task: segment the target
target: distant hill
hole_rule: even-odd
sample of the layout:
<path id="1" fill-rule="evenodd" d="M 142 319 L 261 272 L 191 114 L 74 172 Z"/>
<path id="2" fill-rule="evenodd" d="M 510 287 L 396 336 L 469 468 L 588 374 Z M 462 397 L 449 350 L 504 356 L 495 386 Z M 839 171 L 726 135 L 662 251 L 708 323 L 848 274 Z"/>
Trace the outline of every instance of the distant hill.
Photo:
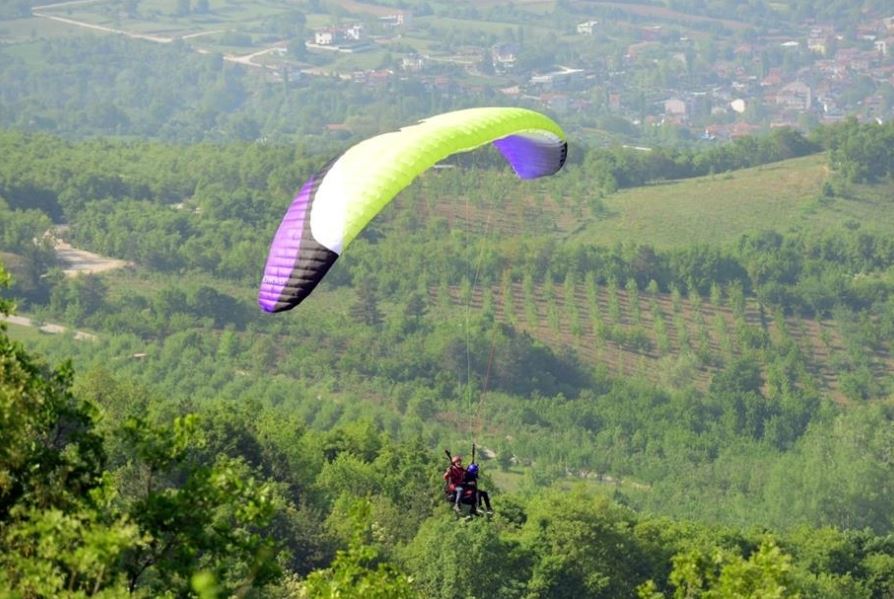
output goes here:
<path id="1" fill-rule="evenodd" d="M 794 231 L 819 231 L 844 224 L 882 233 L 894 230 L 894 206 L 890 201 L 894 185 L 851 185 L 842 190 L 832 185 L 827 155 L 823 153 L 735 171 L 688 179 L 662 182 L 623 190 L 596 200 L 588 189 L 579 196 L 567 197 L 536 193 L 508 178 L 504 179 L 510 201 L 495 205 L 467 204 L 452 197 L 413 205 L 413 209 L 425 214 L 445 218 L 450 226 L 498 237 L 545 234 L 556 235 L 565 242 L 612 246 L 618 243 L 646 244 L 660 250 L 686 247 L 695 244 L 721 245 L 736 242 L 741 235 L 767 230 L 783 233 Z M 408 207 L 417 200 L 405 201 L 398 197 L 394 206 Z"/>
<path id="2" fill-rule="evenodd" d="M 783 233 L 797 229 L 821 229 L 833 224 L 852 220 L 873 231 L 894 231 L 894 210 L 888 198 L 894 186 L 856 187 L 849 190 L 848 197 L 822 197 L 823 186 L 831 174 L 825 153 L 747 169 L 680 181 L 672 181 L 621 191 L 604 199 L 605 212 L 575 233 L 573 239 L 610 245 L 619 242 L 634 242 L 664 248 L 687 246 L 695 243 L 718 244 L 729 243 L 745 233 L 770 229 Z"/>

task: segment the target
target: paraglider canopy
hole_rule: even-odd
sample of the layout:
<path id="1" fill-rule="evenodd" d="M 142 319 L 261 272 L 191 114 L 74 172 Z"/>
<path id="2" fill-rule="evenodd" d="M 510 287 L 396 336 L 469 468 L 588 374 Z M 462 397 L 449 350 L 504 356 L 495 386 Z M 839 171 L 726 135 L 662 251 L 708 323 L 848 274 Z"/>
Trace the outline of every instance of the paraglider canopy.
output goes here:
<path id="1" fill-rule="evenodd" d="M 556 123 L 544 115 L 527 109 L 490 107 L 462 110 L 438 115 L 397 131 L 376 136 L 354 145 L 304 184 L 286 212 L 271 244 L 258 297 L 259 306 L 266 312 L 280 312 L 295 307 L 308 296 L 332 266 L 340 254 L 377 213 L 420 174 L 448 156 L 493 143 L 521 179 L 531 179 L 554 174 L 562 168 L 567 154 L 566 135 Z"/>

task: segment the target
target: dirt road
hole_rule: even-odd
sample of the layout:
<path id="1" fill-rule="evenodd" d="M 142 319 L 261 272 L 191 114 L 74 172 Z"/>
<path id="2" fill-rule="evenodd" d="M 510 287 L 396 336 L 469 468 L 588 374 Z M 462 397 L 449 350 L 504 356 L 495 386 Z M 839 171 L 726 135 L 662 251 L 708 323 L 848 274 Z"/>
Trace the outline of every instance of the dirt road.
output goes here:
<path id="1" fill-rule="evenodd" d="M 82 274 L 98 273 L 134 265 L 133 263 L 123 260 L 103 256 L 87 251 L 74 248 L 68 243 L 54 236 L 54 247 L 57 257 L 64 266 L 63 271 L 66 276 L 76 276 Z"/>
<path id="2" fill-rule="evenodd" d="M 28 317 L 12 315 L 8 316 L 0 315 L 0 321 L 2 321 L 21 326 L 33 327 L 37 327 L 43 332 L 51 334 L 61 334 L 67 332 L 67 328 L 61 325 L 50 323 L 46 323 L 39 325 Z M 74 331 L 74 338 L 78 340 L 88 340 L 92 341 L 97 339 L 96 335 L 80 331 Z"/>
<path id="3" fill-rule="evenodd" d="M 34 11 L 32 16 L 44 18 L 63 23 L 108 33 L 113 33 L 125 35 L 132 38 L 152 41 L 158 43 L 171 43 L 173 38 L 130 32 L 107 27 L 67 18 Z"/>

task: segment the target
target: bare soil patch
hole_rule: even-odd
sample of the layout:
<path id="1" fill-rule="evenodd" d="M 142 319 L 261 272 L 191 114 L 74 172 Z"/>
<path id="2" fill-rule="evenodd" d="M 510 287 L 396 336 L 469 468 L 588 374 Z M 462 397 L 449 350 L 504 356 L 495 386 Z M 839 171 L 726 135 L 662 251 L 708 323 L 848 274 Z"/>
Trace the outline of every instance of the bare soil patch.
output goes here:
<path id="1" fill-rule="evenodd" d="M 54 242 L 57 258 L 66 266 L 63 270 L 66 276 L 76 276 L 82 274 L 93 274 L 126 267 L 133 266 L 133 263 L 123 260 L 103 256 L 87 251 L 75 248 L 64 241 L 58 239 Z"/>

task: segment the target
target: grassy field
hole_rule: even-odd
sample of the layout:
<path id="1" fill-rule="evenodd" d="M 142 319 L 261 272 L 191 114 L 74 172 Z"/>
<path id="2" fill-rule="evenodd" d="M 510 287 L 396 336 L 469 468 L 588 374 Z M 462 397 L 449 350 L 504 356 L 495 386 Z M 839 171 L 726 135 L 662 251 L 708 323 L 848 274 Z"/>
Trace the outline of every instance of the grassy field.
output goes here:
<path id="1" fill-rule="evenodd" d="M 748 30 L 750 26 L 746 23 L 730 19 L 720 19 L 712 17 L 694 15 L 674 10 L 663 6 L 643 3 L 643 4 L 620 2 L 607 2 L 596 0 L 579 0 L 574 3 L 582 7 L 594 7 L 609 8 L 645 18 L 676 22 L 716 23 L 734 31 Z"/>
<path id="2" fill-rule="evenodd" d="M 332 4 L 352 13 L 380 16 L 391 15 L 401 10 L 402 2 L 386 2 L 367 3 L 354 0 L 329 0 Z M 510 4 L 531 12 L 542 13 L 549 12 L 555 9 L 556 0 L 476 0 L 475 5 L 480 8 L 486 8 Z"/>
<path id="3" fill-rule="evenodd" d="M 553 0 L 540 1 L 542 0 L 520 0 L 512 3 L 520 8 L 520 9 L 537 14 L 550 14 L 555 11 L 557 1 Z M 499 5 L 506 4 L 510 4 L 510 2 L 505 2 L 502 0 L 492 3 Z M 482 5 L 486 5 L 488 4 L 487 0 L 482 0 Z"/>
<path id="4" fill-rule="evenodd" d="M 23 44 L 50 39 L 91 34 L 90 30 L 77 27 L 51 20 L 37 17 L 18 19 L 0 22 L 0 43 L 7 44 Z M 4 52 L 11 52 L 13 47 L 4 49 Z M 98 34 L 100 32 L 92 32 Z"/>
<path id="5" fill-rule="evenodd" d="M 340 53 L 334 55 L 336 60 L 327 67 L 331 69 L 340 72 L 348 72 L 360 70 L 371 70 L 379 68 L 382 64 L 388 53 L 386 50 L 376 48 L 372 50 L 358 53 Z"/>
<path id="6" fill-rule="evenodd" d="M 7 332 L 10 339 L 26 344 L 32 343 L 49 335 L 48 333 L 44 333 L 34 327 L 25 326 L 6 322 Z"/>
<path id="7" fill-rule="evenodd" d="M 505 33 L 507 29 L 513 29 L 517 27 L 517 23 L 485 21 L 437 16 L 425 16 L 416 18 L 414 22 L 429 24 L 433 30 L 460 32 L 468 32 L 472 31 L 499 36 Z M 550 32 L 555 33 L 562 33 L 548 26 L 540 26 L 525 24 L 526 30 L 542 34 Z"/>
<path id="8" fill-rule="evenodd" d="M 376 3 L 370 3 L 360 2 L 356 0 L 330 0 L 330 3 L 351 14 L 363 14 L 378 17 L 392 15 L 400 11 L 398 7 L 393 7 L 386 6 Z"/>
<path id="9" fill-rule="evenodd" d="M 264 22 L 274 19 L 291 9 L 288 5 L 264 0 L 249 0 L 228 3 L 212 2 L 210 13 L 177 16 L 177 0 L 142 0 L 134 17 L 128 16 L 120 7 L 120 3 L 102 2 L 46 9 L 39 12 L 45 16 L 13 21 L 14 27 L 7 25 L 6 30 L 15 30 L 17 37 L 12 39 L 9 32 L 0 31 L 0 38 L 10 42 L 21 41 L 24 34 L 30 38 L 32 29 L 36 31 L 35 35 L 43 39 L 65 35 L 80 35 L 90 30 L 88 26 L 99 26 L 133 34 L 149 34 L 163 37 L 176 38 L 198 34 L 233 30 L 250 31 L 261 27 Z M 198 36 L 189 42 L 201 48 L 203 38 Z M 50 17 L 70 20 L 64 23 Z"/>
<path id="10" fill-rule="evenodd" d="M 605 214 L 593 220 L 572 237 L 578 241 L 610 245 L 620 242 L 648 243 L 658 248 L 684 247 L 693 243 L 721 244 L 735 240 L 744 233 L 766 229 L 774 229 L 782 232 L 805 227 L 823 227 L 849 218 L 868 221 L 881 228 L 894 226 L 894 210 L 885 210 L 880 199 L 857 201 L 837 198 L 824 203 L 819 201 L 822 185 L 828 175 L 827 159 L 823 154 L 806 157 L 720 175 L 657 184 L 620 191 L 604 199 Z"/>

